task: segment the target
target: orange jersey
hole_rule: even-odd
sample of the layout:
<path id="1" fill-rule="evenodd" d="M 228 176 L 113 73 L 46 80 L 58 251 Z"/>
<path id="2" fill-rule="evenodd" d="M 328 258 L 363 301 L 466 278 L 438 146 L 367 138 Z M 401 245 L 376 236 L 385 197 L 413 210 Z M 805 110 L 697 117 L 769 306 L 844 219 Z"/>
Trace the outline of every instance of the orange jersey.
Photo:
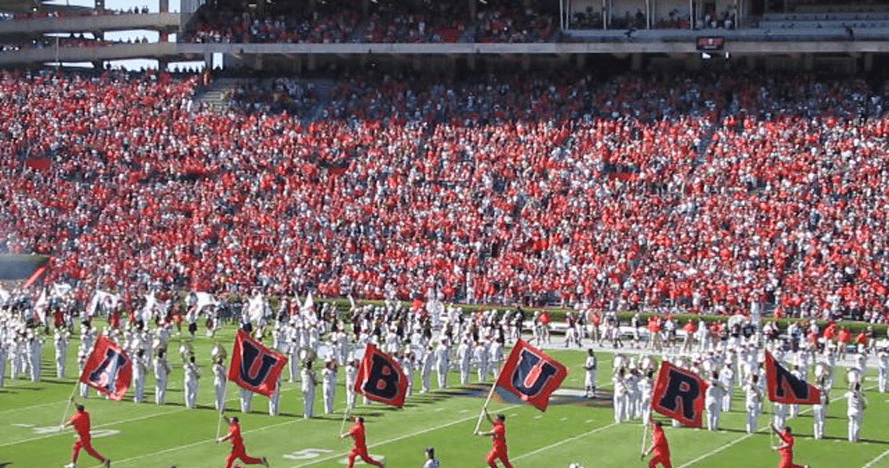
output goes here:
<path id="1" fill-rule="evenodd" d="M 233 446 L 238 447 L 243 447 L 243 439 L 241 435 L 241 429 L 239 423 L 231 423 L 229 427 L 229 439 Z"/>
<path id="2" fill-rule="evenodd" d="M 670 453 L 668 444 L 663 428 L 657 426 L 653 426 L 652 438 L 653 452 L 657 455 L 662 455 L 668 457 Z"/>
<path id="3" fill-rule="evenodd" d="M 783 459 L 792 460 L 793 456 L 793 447 L 795 443 L 795 440 L 793 436 L 785 431 L 779 431 L 778 434 L 784 443 L 784 447 L 778 450 L 782 458 Z"/>
<path id="4" fill-rule="evenodd" d="M 70 419 L 70 423 L 81 438 L 90 438 L 90 420 L 89 413 L 85 411 L 79 411 Z"/>
<path id="5" fill-rule="evenodd" d="M 492 439 L 493 443 L 493 447 L 496 449 L 504 449 L 507 447 L 506 438 L 506 433 L 505 424 L 498 422 L 494 422 L 492 431 L 493 435 Z"/>
<path id="6" fill-rule="evenodd" d="M 366 448 L 366 429 L 362 423 L 357 423 L 350 428 L 349 433 L 353 438 L 355 442 L 355 446 L 358 448 Z"/>

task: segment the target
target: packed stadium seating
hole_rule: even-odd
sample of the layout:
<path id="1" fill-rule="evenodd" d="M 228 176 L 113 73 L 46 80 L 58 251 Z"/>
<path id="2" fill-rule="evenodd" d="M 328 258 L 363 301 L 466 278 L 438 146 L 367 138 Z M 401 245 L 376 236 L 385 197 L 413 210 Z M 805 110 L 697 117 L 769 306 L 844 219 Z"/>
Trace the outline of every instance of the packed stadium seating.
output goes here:
<path id="1" fill-rule="evenodd" d="M 222 112 L 203 109 L 193 99 L 205 77 L 111 73 L 91 75 L 4 72 L 0 81 L 0 116 L 11 125 L 1 133 L 3 203 L 0 207 L 0 248 L 15 253 L 40 252 L 54 255 L 51 277 L 111 288 L 156 286 L 243 292 L 256 283 L 273 292 L 317 290 L 321 295 L 408 299 L 435 287 L 449 300 L 543 303 L 589 301 L 593 307 L 670 307 L 728 313 L 757 304 L 775 304 L 778 314 L 883 316 L 887 265 L 887 118 L 880 90 L 861 81 L 763 76 L 615 76 L 603 82 L 569 73 L 537 73 L 529 78 L 477 76 L 446 85 L 429 75 L 387 76 L 368 72 L 348 74 L 327 96 L 293 78 L 244 85 L 232 98 L 236 105 Z"/>
<path id="2" fill-rule="evenodd" d="M 492 1 L 478 11 L 478 18 L 470 18 L 466 8 L 457 4 L 437 3 L 406 11 L 403 4 L 394 2 L 374 2 L 366 17 L 354 2 L 328 2 L 319 10 L 269 11 L 264 12 L 216 9 L 208 5 L 200 9 L 184 38 L 187 42 L 210 43 L 216 42 L 241 43 L 303 42 L 320 43 L 362 42 L 367 43 L 452 43 L 460 41 L 470 25 L 474 33 L 465 39 L 480 42 L 537 42 L 551 40 L 557 27 L 552 16 L 541 14 L 535 11 L 516 8 L 509 3 Z"/>

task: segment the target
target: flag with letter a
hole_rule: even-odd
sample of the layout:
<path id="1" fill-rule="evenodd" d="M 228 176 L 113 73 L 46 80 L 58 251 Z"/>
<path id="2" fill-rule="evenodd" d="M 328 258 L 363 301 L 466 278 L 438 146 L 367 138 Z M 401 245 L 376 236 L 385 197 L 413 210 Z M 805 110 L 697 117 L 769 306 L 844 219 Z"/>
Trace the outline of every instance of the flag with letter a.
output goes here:
<path id="1" fill-rule="evenodd" d="M 235 342 L 228 374 L 228 379 L 247 390 L 267 396 L 271 396 L 276 390 L 281 372 L 288 361 L 287 357 L 266 347 L 251 337 L 245 332 L 239 329 Z"/>
<path id="2" fill-rule="evenodd" d="M 657 381 L 652 394 L 651 404 L 654 411 L 677 420 L 686 426 L 701 427 L 705 405 L 705 393 L 708 385 L 701 377 L 689 370 L 678 367 L 663 360 Z"/>
<path id="3" fill-rule="evenodd" d="M 819 388 L 810 384 L 803 380 L 798 378 L 778 363 L 769 351 L 765 351 L 766 380 L 769 400 L 773 402 L 788 404 L 820 404 L 821 397 Z"/>
<path id="4" fill-rule="evenodd" d="M 114 400 L 122 400 L 132 382 L 132 360 L 124 350 L 112 340 L 101 334 L 96 341 L 90 354 L 85 364 L 79 380 L 103 394 Z"/>
<path id="5" fill-rule="evenodd" d="M 373 343 L 368 343 L 365 349 L 364 356 L 359 366 L 355 386 L 355 391 L 374 401 L 402 408 L 407 394 L 408 380 L 399 363 L 394 358 L 379 350 Z"/>
<path id="6" fill-rule="evenodd" d="M 504 391 L 516 396 L 541 411 L 545 411 L 548 405 L 550 397 L 559 387 L 568 374 L 567 368 L 559 362 L 541 351 L 531 346 L 523 340 L 519 339 L 502 368 L 495 388 L 501 396 L 509 396 L 503 394 Z"/>

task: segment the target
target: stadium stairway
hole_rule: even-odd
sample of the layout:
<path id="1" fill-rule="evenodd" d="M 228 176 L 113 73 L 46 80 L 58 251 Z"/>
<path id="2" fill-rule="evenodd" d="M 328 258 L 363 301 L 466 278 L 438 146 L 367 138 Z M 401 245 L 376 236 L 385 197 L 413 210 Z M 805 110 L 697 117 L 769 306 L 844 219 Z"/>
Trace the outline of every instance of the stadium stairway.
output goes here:
<path id="1" fill-rule="evenodd" d="M 195 108 L 207 108 L 216 111 L 224 110 L 227 106 L 226 97 L 238 86 L 239 80 L 234 78 L 217 78 L 209 87 L 195 97 L 194 102 L 199 105 Z"/>
<path id="2" fill-rule="evenodd" d="M 303 120 L 308 120 L 312 121 L 321 119 L 325 117 L 323 114 L 331 99 L 331 92 L 338 86 L 334 80 L 321 79 L 311 80 L 310 81 L 314 86 L 314 90 L 318 99 L 318 103 L 316 106 Z"/>

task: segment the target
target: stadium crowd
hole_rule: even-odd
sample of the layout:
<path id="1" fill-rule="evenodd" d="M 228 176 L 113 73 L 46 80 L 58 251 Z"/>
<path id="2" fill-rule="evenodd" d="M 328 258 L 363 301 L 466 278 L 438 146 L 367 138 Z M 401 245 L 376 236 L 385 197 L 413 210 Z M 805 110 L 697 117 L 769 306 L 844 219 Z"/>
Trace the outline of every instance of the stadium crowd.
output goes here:
<path id="1" fill-rule="evenodd" d="M 272 293 L 411 299 L 436 289 L 445 301 L 585 304 L 596 309 L 678 308 L 695 312 L 732 313 L 774 306 L 779 315 L 810 316 L 848 315 L 883 322 L 887 310 L 886 201 L 889 179 L 885 89 L 856 80 L 749 75 L 701 76 L 616 76 L 603 81 L 577 75 L 516 77 L 478 76 L 446 84 L 429 76 L 388 76 L 367 72 L 349 74 L 316 108 L 310 123 L 274 106 L 216 112 L 193 104 L 195 90 L 203 78 L 109 72 L 99 75 L 4 72 L 0 81 L 0 116 L 12 125 L 0 132 L 2 160 L 1 248 L 14 253 L 48 253 L 54 257 L 48 280 L 73 281 L 83 301 L 97 285 L 110 290 L 141 291 L 154 287 L 245 293 L 256 284 Z M 250 101 L 267 102 L 260 87 L 245 95 Z"/>
<path id="2" fill-rule="evenodd" d="M 183 38 L 186 42 L 209 43 L 297 43 L 451 43 L 468 40 L 479 42 L 542 42 L 554 40 L 556 27 L 553 16 L 530 9 L 517 8 L 508 2 L 487 2 L 473 19 L 464 5 L 441 3 L 419 3 L 409 8 L 397 2 L 373 2 L 369 11 L 363 12 L 355 3 L 331 1 L 325 3 L 315 10 L 294 8 L 289 10 L 234 10 L 205 5 L 196 14 L 196 18 Z M 464 33 L 471 28 L 472 32 L 464 37 Z"/>

